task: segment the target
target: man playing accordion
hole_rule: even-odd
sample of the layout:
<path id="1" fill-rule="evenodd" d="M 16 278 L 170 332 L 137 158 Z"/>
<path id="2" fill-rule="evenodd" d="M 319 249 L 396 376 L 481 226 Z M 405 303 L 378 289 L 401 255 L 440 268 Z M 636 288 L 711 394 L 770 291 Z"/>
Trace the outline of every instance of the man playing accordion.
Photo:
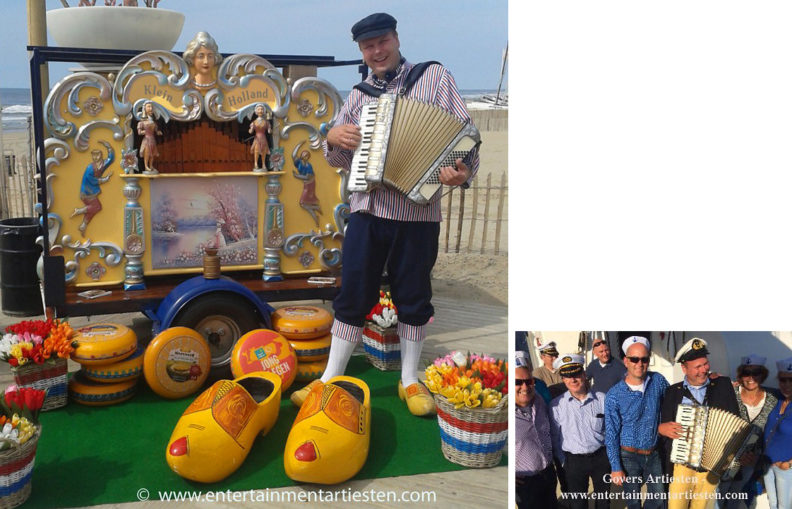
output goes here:
<path id="1" fill-rule="evenodd" d="M 438 252 L 440 212 L 440 191 L 424 205 L 418 205 L 399 192 L 387 187 L 379 187 L 369 192 L 353 192 L 350 197 L 351 215 L 345 230 L 343 247 L 342 288 L 334 303 L 335 318 L 328 364 L 322 377 L 292 395 L 292 401 L 299 406 L 314 385 L 343 374 L 352 352 L 361 340 L 365 316 L 378 299 L 383 269 L 387 267 L 393 300 L 398 310 L 397 330 L 400 340 L 402 368 L 398 392 L 412 414 L 421 416 L 435 413 L 434 402 L 428 390 L 418 381 L 417 372 L 427 324 L 434 313 L 430 277 Z M 420 66 L 423 72 L 407 91 L 405 85 L 413 65 L 401 56 L 396 19 L 385 13 L 376 13 L 362 19 L 352 27 L 352 36 L 372 74 L 352 90 L 327 135 L 325 147 L 326 158 L 333 166 L 350 169 L 354 153 L 362 141 L 360 117 L 363 106 L 378 99 L 362 90 L 375 90 L 390 94 L 403 93 L 405 97 L 436 106 L 463 122 L 471 120 L 450 71 L 438 64 Z M 470 183 L 478 167 L 477 154 L 467 166 L 460 157 L 454 165 L 440 168 L 439 180 L 443 185 L 458 186 Z"/>
<path id="2" fill-rule="evenodd" d="M 720 409 L 739 417 L 739 408 L 731 382 L 728 377 L 711 377 L 708 356 L 707 343 L 703 339 L 693 338 L 682 347 L 677 354 L 675 361 L 680 363 L 685 377 L 683 381 L 672 385 L 666 390 L 662 404 L 660 423 L 658 430 L 666 457 L 667 472 L 672 475 L 669 490 L 669 509 L 691 508 L 696 509 L 704 509 L 713 498 L 720 479 L 719 475 L 700 467 L 695 469 L 683 464 L 671 462 L 672 441 L 682 437 L 683 426 L 676 421 L 678 407 L 682 404 Z"/>

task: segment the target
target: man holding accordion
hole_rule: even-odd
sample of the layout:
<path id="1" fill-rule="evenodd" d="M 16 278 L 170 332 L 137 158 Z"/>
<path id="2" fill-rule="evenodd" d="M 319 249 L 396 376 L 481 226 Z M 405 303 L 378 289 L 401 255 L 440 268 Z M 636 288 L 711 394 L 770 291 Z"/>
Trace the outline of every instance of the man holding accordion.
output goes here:
<path id="1" fill-rule="evenodd" d="M 737 451 L 731 450 L 740 443 L 737 428 L 742 428 L 739 408 L 731 382 L 728 377 L 710 377 L 707 344 L 703 339 L 695 338 L 685 344 L 678 352 L 675 361 L 681 364 L 685 377 L 683 381 L 672 385 L 666 390 L 662 403 L 660 423 L 658 428 L 667 460 L 666 472 L 671 473 L 668 505 L 669 509 L 687 508 L 704 509 L 714 497 L 720 478 L 719 468 L 705 468 L 706 461 L 702 460 L 700 466 L 692 468 L 687 460 L 681 461 L 682 449 L 702 447 L 702 443 L 677 443 L 672 441 L 683 437 L 683 425 L 678 422 L 678 416 L 688 410 L 694 411 L 698 406 L 712 409 L 707 420 L 727 423 L 717 429 L 707 426 L 708 436 L 704 440 L 717 440 L 717 436 L 730 436 L 722 445 L 713 447 L 722 453 L 716 464 L 726 468 Z M 689 405 L 680 411 L 680 405 Z"/>
<path id="2" fill-rule="evenodd" d="M 377 300 L 384 267 L 389 275 L 391 293 L 398 312 L 397 330 L 400 340 L 402 371 L 397 391 L 412 414 L 421 416 L 435 413 L 434 402 L 428 390 L 418 381 L 417 372 L 427 324 L 433 315 L 430 274 L 436 260 L 441 216 L 440 191 L 431 196 L 426 204 L 416 203 L 400 192 L 387 186 L 379 186 L 367 192 L 352 192 L 350 198 L 351 215 L 346 227 L 343 248 L 342 288 L 334 303 L 335 319 L 328 363 L 321 379 L 294 393 L 291 400 L 299 407 L 313 385 L 343 374 L 354 348 L 361 340 L 365 317 Z M 438 63 L 414 65 L 402 57 L 396 19 L 385 13 L 376 13 L 362 19 L 352 27 L 352 36 L 372 74 L 352 90 L 327 135 L 325 147 L 326 159 L 335 167 L 350 169 L 356 149 L 364 142 L 360 127 L 361 111 L 380 94 L 395 94 L 437 107 L 463 124 L 471 121 L 464 102 L 449 71 Z M 467 164 L 462 158 L 455 159 L 455 165 L 440 167 L 439 182 L 449 186 L 469 185 L 478 167 L 478 155 L 474 149 Z"/>

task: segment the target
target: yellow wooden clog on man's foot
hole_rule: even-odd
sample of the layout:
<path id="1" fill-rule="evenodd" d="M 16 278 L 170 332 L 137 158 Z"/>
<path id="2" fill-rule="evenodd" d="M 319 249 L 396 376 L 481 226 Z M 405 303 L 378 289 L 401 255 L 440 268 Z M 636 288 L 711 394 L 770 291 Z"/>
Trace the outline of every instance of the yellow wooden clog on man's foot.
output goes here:
<path id="1" fill-rule="evenodd" d="M 432 415 L 436 413 L 436 409 L 433 397 L 429 391 L 422 383 L 418 382 L 411 384 L 405 390 L 400 379 L 398 386 L 398 395 L 401 400 L 406 401 L 408 409 L 413 415 L 420 416 Z"/>
<path id="2" fill-rule="evenodd" d="M 278 416 L 281 397 L 281 377 L 273 373 L 260 371 L 248 374 L 234 380 L 219 380 L 192 402 L 180 418 L 169 440 L 166 452 L 167 463 L 174 472 L 187 479 L 206 483 L 220 481 L 234 472 L 245 460 L 257 435 L 264 435 L 272 429 Z"/>
<path id="3" fill-rule="evenodd" d="M 313 388 L 314 386 L 323 384 L 320 379 L 315 379 L 309 383 L 309 384 L 302 388 L 293 392 L 290 397 L 293 404 L 298 407 L 301 407 L 306 398 Z"/>
<path id="4" fill-rule="evenodd" d="M 368 386 L 360 379 L 344 376 L 332 377 L 326 384 L 314 384 L 299 411 L 288 437 L 284 453 L 284 465 L 287 476 L 293 480 L 321 484 L 336 484 L 346 481 L 358 473 L 366 461 L 370 442 L 370 392 Z"/>

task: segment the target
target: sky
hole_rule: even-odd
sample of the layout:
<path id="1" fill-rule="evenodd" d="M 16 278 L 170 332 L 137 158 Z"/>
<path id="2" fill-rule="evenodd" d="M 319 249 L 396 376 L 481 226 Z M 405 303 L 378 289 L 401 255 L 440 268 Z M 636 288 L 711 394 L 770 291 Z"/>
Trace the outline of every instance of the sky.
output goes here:
<path id="1" fill-rule="evenodd" d="M 507 0 L 383 0 L 375 4 L 362 0 L 302 0 L 298 2 L 291 0 L 161 0 L 159 7 L 185 12 L 185 25 L 173 51 L 181 53 L 197 31 L 207 31 L 215 38 L 222 53 L 281 54 L 331 56 L 339 60 L 360 59 L 360 52 L 351 38 L 351 25 L 371 12 L 388 12 L 397 19 L 402 55 L 414 63 L 427 60 L 438 60 L 451 70 L 460 89 L 496 89 L 499 81 L 503 52 L 507 45 Z M 27 20 L 25 0 L 1 0 L 0 5 L 0 32 L 3 36 L 4 56 L 0 65 L 0 88 L 29 87 L 29 70 L 27 54 Z M 319 70 L 319 76 L 331 82 L 340 90 L 349 90 L 360 78 L 354 65 L 338 68 Z M 51 82 L 65 76 L 70 65 L 51 63 L 50 68 Z M 60 0 L 46 0 L 47 9 L 63 8 Z M 79 0 L 67 0 L 74 7 Z"/>

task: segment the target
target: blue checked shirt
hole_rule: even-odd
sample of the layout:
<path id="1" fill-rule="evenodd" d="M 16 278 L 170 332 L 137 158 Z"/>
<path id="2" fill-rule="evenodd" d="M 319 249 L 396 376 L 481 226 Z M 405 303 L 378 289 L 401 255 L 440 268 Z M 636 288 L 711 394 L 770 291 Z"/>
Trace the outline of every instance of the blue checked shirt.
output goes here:
<path id="1" fill-rule="evenodd" d="M 381 218 L 403 221 L 441 221 L 440 190 L 435 194 L 427 205 L 418 205 L 399 192 L 386 187 L 380 187 L 368 193 L 355 192 L 350 195 L 351 212 L 366 212 Z M 445 67 L 434 64 L 429 66 L 411 89 L 407 92 L 406 97 L 437 106 L 463 121 L 469 121 L 470 117 L 453 77 Z M 353 88 L 335 120 L 334 125 L 359 124 L 361 110 L 364 104 L 378 100 Z M 330 146 L 325 139 L 323 144 L 327 161 L 335 167 L 349 169 L 354 155 L 353 151 Z M 386 87 L 386 93 L 396 93 L 402 86 L 413 64 L 405 61 L 398 69 L 398 74 Z M 477 153 L 471 164 L 471 173 L 469 184 L 478 170 L 479 157 Z M 374 84 L 374 75 L 370 74 L 365 81 L 370 84 Z"/>
<path id="2" fill-rule="evenodd" d="M 620 456 L 620 446 L 625 446 L 647 450 L 655 447 L 658 437 L 657 429 L 660 421 L 661 402 L 665 391 L 670 385 L 660 373 L 649 372 L 643 392 L 631 390 L 624 380 L 620 381 L 609 390 L 605 399 L 605 442 L 607 449 L 607 455 L 613 471 L 623 471 Z"/>

